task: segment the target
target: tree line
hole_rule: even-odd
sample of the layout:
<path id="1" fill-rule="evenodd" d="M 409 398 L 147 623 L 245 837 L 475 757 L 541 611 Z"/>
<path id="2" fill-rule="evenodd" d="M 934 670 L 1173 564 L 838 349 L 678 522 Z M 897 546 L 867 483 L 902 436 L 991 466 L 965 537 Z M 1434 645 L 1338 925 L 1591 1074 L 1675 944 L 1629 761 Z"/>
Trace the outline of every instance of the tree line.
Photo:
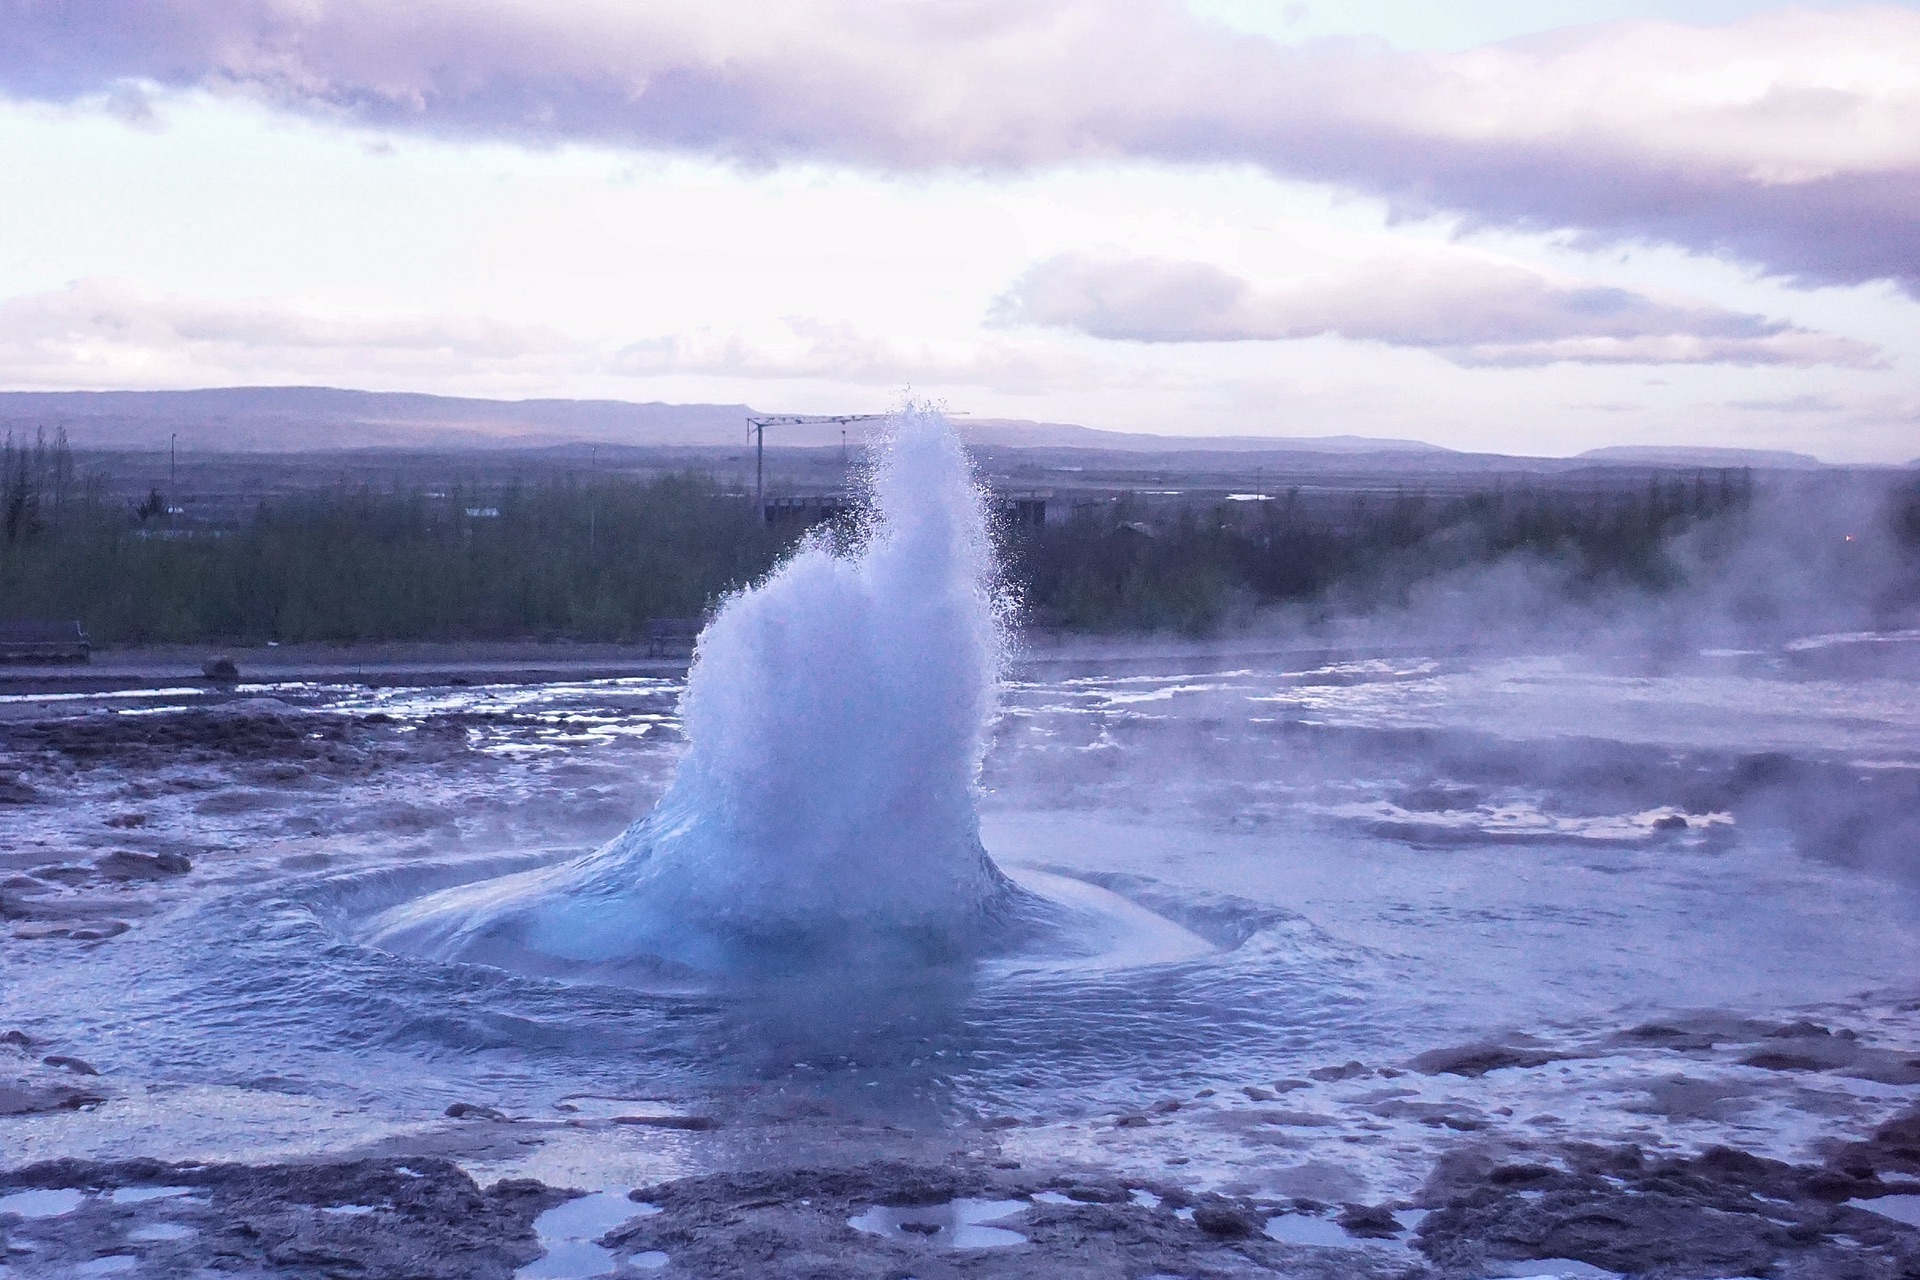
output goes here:
<path id="1" fill-rule="evenodd" d="M 0 618 L 80 619 L 97 644 L 563 638 L 618 641 L 643 637 L 649 619 L 698 617 L 720 598 L 769 572 L 800 532 L 758 520 L 752 501 L 696 474 L 423 489 L 333 486 L 264 499 L 216 523 L 175 515 L 157 492 L 136 503 L 82 472 L 64 438 L 0 443 Z M 1468 493 L 1385 492 L 1330 497 L 1291 490 L 1257 502 L 1171 503 L 1127 496 L 1077 507 L 1062 521 L 1000 530 L 1004 576 L 1031 622 L 1074 630 L 1207 632 L 1252 606 L 1309 601 L 1356 612 L 1403 602 L 1420 581 L 1518 555 L 1554 563 L 1570 591 L 1668 590 L 1686 579 L 1681 542 L 1704 528 L 1735 527 L 1754 501 L 1750 475 L 1726 472 L 1660 473 L 1599 491 L 1494 480 Z M 1920 548 L 1920 485 L 1908 485 L 1891 518 L 1897 535 Z"/>

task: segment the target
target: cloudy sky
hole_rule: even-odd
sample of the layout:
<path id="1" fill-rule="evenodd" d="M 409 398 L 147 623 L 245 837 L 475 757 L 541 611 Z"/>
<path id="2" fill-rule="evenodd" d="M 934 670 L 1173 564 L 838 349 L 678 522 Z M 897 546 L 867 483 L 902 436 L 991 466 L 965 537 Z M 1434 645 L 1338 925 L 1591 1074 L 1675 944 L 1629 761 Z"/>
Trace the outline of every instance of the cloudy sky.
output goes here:
<path id="1" fill-rule="evenodd" d="M 869 0 L 0 0 L 0 386 L 19 390 L 303 383 L 479 395 L 744 402 L 775 411 L 873 411 L 909 389 L 971 412 L 1177 434 L 1364 434 L 1553 455 L 1619 442 L 1798 448 L 1837 461 L 1920 456 L 1920 5 L 1766 4 L 1730 0 Z"/>

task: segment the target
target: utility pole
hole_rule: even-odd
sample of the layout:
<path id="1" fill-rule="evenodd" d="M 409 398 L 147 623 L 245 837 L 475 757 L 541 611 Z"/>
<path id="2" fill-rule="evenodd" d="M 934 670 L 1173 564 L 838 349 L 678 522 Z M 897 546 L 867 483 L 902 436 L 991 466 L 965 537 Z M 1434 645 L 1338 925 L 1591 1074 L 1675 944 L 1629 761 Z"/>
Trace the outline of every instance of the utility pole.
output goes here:
<path id="1" fill-rule="evenodd" d="M 767 426 L 786 425 L 841 424 L 865 421 L 881 420 L 889 416 L 885 414 L 848 414 L 844 415 L 778 415 L 750 416 L 747 421 L 756 446 L 755 471 L 755 491 L 756 509 L 761 518 L 765 519 L 764 496 L 764 431 Z M 843 428 L 843 458 L 845 449 L 845 433 Z"/>
<path id="2" fill-rule="evenodd" d="M 169 483 L 166 504 L 167 510 L 162 513 L 165 517 L 168 525 L 171 525 L 172 509 L 177 503 L 176 471 L 175 460 L 175 444 L 177 440 L 177 432 L 170 433 L 169 448 Z"/>

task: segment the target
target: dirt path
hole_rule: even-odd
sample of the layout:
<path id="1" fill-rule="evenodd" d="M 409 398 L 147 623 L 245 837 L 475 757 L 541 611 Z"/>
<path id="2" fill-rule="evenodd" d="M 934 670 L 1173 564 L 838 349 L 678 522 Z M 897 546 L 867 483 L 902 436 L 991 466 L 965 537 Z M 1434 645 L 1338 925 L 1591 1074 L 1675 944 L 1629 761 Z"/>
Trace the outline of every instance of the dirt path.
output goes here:
<path id="1" fill-rule="evenodd" d="M 438 644 L 301 645 L 263 647 L 161 646 L 100 650 L 89 664 L 0 664 L 0 697 L 55 693 L 93 693 L 209 685 L 208 665 L 223 659 L 233 664 L 239 686 L 299 682 L 411 686 L 588 680 L 638 676 L 679 676 L 688 668 L 686 654 L 656 655 L 643 645 L 451 642 Z"/>

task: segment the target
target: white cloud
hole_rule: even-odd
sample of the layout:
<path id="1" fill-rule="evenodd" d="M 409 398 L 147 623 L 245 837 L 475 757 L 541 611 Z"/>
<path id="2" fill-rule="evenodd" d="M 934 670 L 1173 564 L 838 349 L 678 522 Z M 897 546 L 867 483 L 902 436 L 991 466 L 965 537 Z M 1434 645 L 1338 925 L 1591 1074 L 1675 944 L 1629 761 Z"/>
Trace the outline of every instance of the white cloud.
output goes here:
<path id="1" fill-rule="evenodd" d="M 1529 267 L 1457 250 L 1379 259 L 1266 287 L 1210 263 L 1072 252 L 1031 267 L 996 304 L 991 319 L 1002 326 L 1035 325 L 1076 330 L 1098 338 L 1156 343 L 1296 340 L 1324 335 L 1429 350 L 1459 365 L 1627 364 L 1878 365 L 1879 355 L 1869 344 L 1800 329 L 1781 321 L 1692 302 L 1666 301 L 1617 287 L 1555 279 Z"/>
<path id="2" fill-rule="evenodd" d="M 482 317 L 333 314 L 270 301 L 225 302 L 149 293 L 122 281 L 91 279 L 55 291 L 0 300 L 0 380 L 16 386 L 159 386 L 270 379 L 307 381 L 354 371 L 354 381 L 364 381 L 369 374 L 467 374 L 478 368 L 504 374 L 570 359 L 578 344 L 551 329 L 514 325 Z"/>
<path id="3" fill-rule="evenodd" d="M 1572 229 L 1601 240 L 1656 240 L 1738 258 L 1807 284 L 1889 279 L 1920 292 L 1920 13 L 1901 6 L 1779 11 L 1711 28 L 1645 21 L 1582 27 L 1459 53 L 1405 53 L 1361 39 L 1286 45 L 1204 21 L 1175 0 L 794 0 L 749 8 L 684 0 L 536 4 L 523 0 L 94 0 L 23 0 L 0 26 L 0 91 L 60 101 L 124 93 L 126 84 L 225 89 L 340 121 L 541 143 L 583 141 L 768 164 L 801 159 L 895 171 L 950 167 L 1001 170 L 1121 158 L 1180 163 L 1237 163 L 1385 197 L 1402 210 L 1525 229 Z"/>
<path id="4" fill-rule="evenodd" d="M 982 387 L 1013 394 L 1054 393 L 1086 381 L 1093 370 L 1091 361 L 1038 343 L 993 338 L 961 343 L 932 343 L 876 336 L 847 323 L 795 318 L 768 332 L 706 329 L 652 339 L 628 346 L 606 363 L 609 372 L 639 376 L 693 374 L 769 380 L 818 380 L 882 387 L 945 385 Z"/>

